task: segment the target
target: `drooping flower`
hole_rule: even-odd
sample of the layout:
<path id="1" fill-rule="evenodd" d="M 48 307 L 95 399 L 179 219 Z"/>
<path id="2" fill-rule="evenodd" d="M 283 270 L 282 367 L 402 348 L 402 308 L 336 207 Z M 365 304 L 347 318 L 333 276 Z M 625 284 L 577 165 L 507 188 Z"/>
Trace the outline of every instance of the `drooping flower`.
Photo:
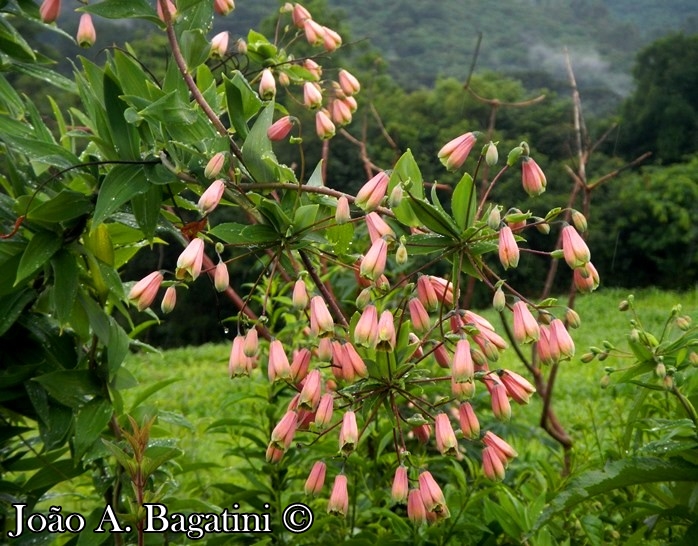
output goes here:
<path id="1" fill-rule="evenodd" d="M 223 167 L 226 159 L 225 153 L 221 152 L 217 152 L 217 153 L 213 155 L 206 165 L 204 172 L 205 178 L 216 178 L 219 174 Z"/>
<path id="2" fill-rule="evenodd" d="M 547 182 L 543 171 L 535 161 L 529 157 L 524 156 L 522 159 L 522 185 L 524 189 L 529 196 L 537 196 L 545 191 Z"/>
<path id="3" fill-rule="evenodd" d="M 459 421 L 462 432 L 465 438 L 474 439 L 479 437 L 480 431 L 480 424 L 470 402 L 463 402 L 459 407 Z"/>
<path id="4" fill-rule="evenodd" d="M 304 105 L 308 108 L 312 110 L 320 108 L 322 104 L 323 98 L 320 86 L 314 82 L 306 82 L 303 87 Z"/>
<path id="5" fill-rule="evenodd" d="M 583 293 L 589 293 L 598 288 L 600 281 L 598 272 L 595 267 L 591 262 L 587 262 L 584 266 L 574 269 L 573 274 L 573 279 L 576 289 Z"/>
<path id="6" fill-rule="evenodd" d="M 505 465 L 506 465 L 514 458 L 519 455 L 514 448 L 504 440 L 490 431 L 487 431 L 483 438 L 483 443 L 487 446 L 493 449 L 494 452 Z"/>
<path id="7" fill-rule="evenodd" d="M 270 126 L 267 131 L 267 137 L 272 141 L 279 141 L 283 140 L 288 136 L 292 129 L 294 124 L 292 116 L 284 116 L 279 119 Z"/>
<path id="8" fill-rule="evenodd" d="M 299 309 L 305 309 L 308 305 L 309 299 L 306 285 L 304 279 L 297 279 L 294 284 L 292 296 L 292 301 L 294 308 Z"/>
<path id="9" fill-rule="evenodd" d="M 562 231 L 562 245 L 564 258 L 570 268 L 574 269 L 585 266 L 590 260 L 590 252 L 588 247 L 582 238 L 573 226 L 567 224 Z"/>
<path id="10" fill-rule="evenodd" d="M 511 407 L 505 386 L 498 380 L 487 380 L 486 385 L 490 393 L 492 410 L 495 417 L 499 420 L 505 422 L 509 421 L 511 417 Z"/>
<path id="11" fill-rule="evenodd" d="M 320 80 L 322 73 L 322 69 L 320 65 L 312 59 L 306 59 L 303 63 L 303 67 L 311 73 L 315 80 Z"/>
<path id="12" fill-rule="evenodd" d="M 340 69 L 338 76 L 339 84 L 342 90 L 347 96 L 351 96 L 358 93 L 360 90 L 360 84 L 357 78 L 348 71 L 344 69 Z"/>
<path id="13" fill-rule="evenodd" d="M 438 156 L 443 165 L 449 170 L 455 170 L 461 167 L 467 158 L 477 139 L 476 133 L 468 132 L 450 141 L 439 150 Z"/>
<path id="14" fill-rule="evenodd" d="M 207 189 L 202 194 L 198 202 L 197 207 L 203 215 L 209 214 L 211 212 L 217 207 L 221 200 L 225 190 L 225 180 L 219 179 L 211 183 Z"/>
<path id="15" fill-rule="evenodd" d="M 227 265 L 223 260 L 220 260 L 216 266 L 214 273 L 214 285 L 215 289 L 219 292 L 224 292 L 228 289 L 229 285 L 229 273 Z"/>
<path id="16" fill-rule="evenodd" d="M 82 47 L 90 47 L 96 42 L 96 32 L 91 15 L 88 13 L 83 13 L 80 18 L 76 38 L 77 43 Z"/>
<path id="17" fill-rule="evenodd" d="M 176 274 L 177 278 L 183 278 L 185 272 L 189 274 L 194 281 L 200 274 L 202 266 L 204 249 L 204 241 L 199 238 L 194 238 L 189 242 L 187 246 L 177 259 L 177 269 Z"/>
<path id="18" fill-rule="evenodd" d="M 297 28 L 301 29 L 304 27 L 305 21 L 312 18 L 310 13 L 303 5 L 296 3 L 293 6 L 292 15 L 292 19 L 293 23 Z"/>
<path id="19" fill-rule="evenodd" d="M 530 397 L 536 390 L 534 386 L 526 379 L 517 373 L 509 370 L 503 370 L 500 375 L 500 378 L 509 396 L 519 404 L 528 404 Z"/>
<path id="20" fill-rule="evenodd" d="M 308 374 L 309 364 L 312 356 L 310 350 L 307 348 L 302 348 L 294 352 L 290 368 L 290 377 L 293 382 L 297 384 L 301 382 Z"/>
<path id="21" fill-rule="evenodd" d="M 330 423 L 332 419 L 333 413 L 334 397 L 332 393 L 324 393 L 321 397 L 315 413 L 315 419 L 314 421 L 317 428 L 321 430 L 327 427 Z"/>
<path id="22" fill-rule="evenodd" d="M 420 334 L 424 334 L 431 328 L 431 324 L 429 316 L 422 302 L 417 298 L 411 298 L 408 303 L 408 307 L 412 325 L 415 331 Z"/>
<path id="23" fill-rule="evenodd" d="M 435 418 L 435 438 L 437 450 L 443 455 L 453 454 L 457 454 L 457 441 L 449 418 L 446 413 L 438 413 Z"/>
<path id="24" fill-rule="evenodd" d="M 373 243 L 380 238 L 390 238 L 395 239 L 395 233 L 391 227 L 386 223 L 378 213 L 374 212 L 370 212 L 365 216 L 365 220 L 371 242 Z"/>
<path id="25" fill-rule="evenodd" d="M 175 308 L 176 302 L 176 289 L 174 285 L 167 288 L 161 302 L 161 309 L 164 314 L 168 314 Z"/>
<path id="26" fill-rule="evenodd" d="M 441 277 L 430 275 L 428 279 L 435 292 L 437 297 L 440 302 L 447 306 L 453 305 L 454 299 L 454 289 L 452 283 Z"/>
<path id="27" fill-rule="evenodd" d="M 387 258 L 387 252 L 388 248 L 387 243 L 384 239 L 380 238 L 375 241 L 361 261 L 360 270 L 360 276 L 374 280 L 382 275 L 385 269 Z"/>
<path id="28" fill-rule="evenodd" d="M 499 458 L 492 447 L 485 447 L 482 451 L 482 462 L 483 474 L 489 479 L 495 481 L 501 481 L 505 475 L 505 467 L 500 458 Z"/>
<path id="29" fill-rule="evenodd" d="M 229 360 L 229 374 L 230 378 L 248 374 L 249 370 L 248 363 L 249 358 L 245 356 L 243 347 L 244 345 L 244 337 L 238 334 L 234 339 L 232 345 Z"/>
<path id="30" fill-rule="evenodd" d="M 315 369 L 310 372 L 306 378 L 302 389 L 299 396 L 298 407 L 312 411 L 316 409 L 319 403 L 321 396 L 321 382 L 322 378 L 319 370 Z"/>
<path id="31" fill-rule="evenodd" d="M 519 262 L 520 252 L 512 231 L 508 225 L 506 225 L 501 227 L 498 238 L 498 248 L 499 258 L 501 263 L 505 269 L 516 268 Z"/>
<path id="32" fill-rule="evenodd" d="M 298 414 L 292 410 L 288 410 L 273 430 L 271 434 L 271 444 L 278 449 L 285 451 L 290 447 L 297 428 Z"/>
<path id="33" fill-rule="evenodd" d="M 394 322 L 394 318 L 390 310 L 386 310 L 381 313 L 378 323 L 378 338 L 377 349 L 387 351 L 389 352 L 394 350 L 396 343 L 396 332 Z"/>
<path id="34" fill-rule="evenodd" d="M 315 114 L 316 129 L 316 133 L 323 141 L 331 138 L 335 135 L 336 129 L 326 110 L 322 109 Z"/>
<path id="35" fill-rule="evenodd" d="M 431 312 L 435 311 L 438 307 L 439 301 L 435 290 L 429 280 L 428 276 L 424 275 L 417 278 L 417 297 L 428 311 Z"/>
<path id="36" fill-rule="evenodd" d="M 358 345 L 371 348 L 374 348 L 378 340 L 378 316 L 376 308 L 374 305 L 367 305 L 364 309 L 356 325 L 354 332 L 354 340 Z"/>
<path id="37" fill-rule="evenodd" d="M 226 16 L 235 9 L 235 0 L 214 0 L 214 9 L 219 15 Z"/>
<path id="38" fill-rule="evenodd" d="M 337 515 L 344 516 L 348 513 L 349 503 L 347 477 L 343 474 L 338 474 L 335 478 L 327 509 L 328 513 Z"/>
<path id="39" fill-rule="evenodd" d="M 393 502 L 403 504 L 407 503 L 409 485 L 408 480 L 407 467 L 400 465 L 396 470 L 392 484 L 391 495 Z"/>
<path id="40" fill-rule="evenodd" d="M 286 355 L 281 341 L 277 340 L 271 340 L 269 347 L 268 370 L 268 376 L 271 383 L 278 379 L 282 379 L 290 377 L 291 370 L 287 355 Z"/>
<path id="41" fill-rule="evenodd" d="M 345 453 L 349 453 L 353 451 L 358 441 L 358 428 L 354 411 L 346 411 L 344 414 L 339 435 L 339 450 Z"/>
<path id="42" fill-rule="evenodd" d="M 334 99 L 329 105 L 330 110 L 331 118 L 336 125 L 341 126 L 349 124 L 352 120 L 352 113 L 347 104 L 340 100 Z"/>
<path id="43" fill-rule="evenodd" d="M 139 311 L 142 311 L 147 308 L 152 304 L 156 297 L 164 277 L 159 271 L 154 271 L 136 283 L 129 292 L 128 299 L 134 301 Z"/>
<path id="44" fill-rule="evenodd" d="M 323 34 L 322 32 L 322 40 L 324 49 L 328 52 L 332 52 L 342 45 L 342 38 L 337 32 L 332 29 L 322 25 Z"/>
<path id="45" fill-rule="evenodd" d="M 334 332 L 334 321 L 330 313 L 324 300 L 321 296 L 314 296 L 310 302 L 310 328 L 312 335 L 322 337 L 330 335 Z"/>
<path id="46" fill-rule="evenodd" d="M 166 12 L 171 20 L 175 19 L 177 15 L 177 9 L 174 3 L 170 0 L 165 0 L 165 6 Z M 161 21 L 166 22 L 165 14 L 162 7 L 161 0 L 156 0 L 156 10 L 157 14 Z"/>
<path id="47" fill-rule="evenodd" d="M 539 325 L 534 316 L 533 316 L 525 302 L 521 301 L 517 301 L 513 306 L 514 339 L 519 343 L 526 343 L 538 340 L 540 333 Z"/>
<path id="48" fill-rule="evenodd" d="M 326 32 L 324 27 L 311 19 L 306 19 L 303 24 L 303 28 L 307 42 L 311 45 L 319 45 L 323 44 Z"/>
<path id="49" fill-rule="evenodd" d="M 560 355 L 569 358 L 575 355 L 575 348 L 574 343 L 563 322 L 559 319 L 553 319 L 550 325 L 551 337 L 551 345 L 554 341 L 560 354 Z"/>
<path id="50" fill-rule="evenodd" d="M 416 525 L 424 524 L 427 520 L 426 509 L 420 490 L 415 487 L 408 492 L 407 509 L 408 518 Z"/>
<path id="51" fill-rule="evenodd" d="M 252 326 L 247 332 L 245 336 L 244 341 L 243 349 L 245 356 L 252 358 L 258 354 L 259 348 L 258 334 L 256 328 Z"/>
<path id="52" fill-rule="evenodd" d="M 306 495 L 316 495 L 323 489 L 326 473 L 326 464 L 322 461 L 316 461 L 313 466 L 305 483 L 304 490 Z"/>
<path id="53" fill-rule="evenodd" d="M 346 196 L 342 195 L 338 200 L 335 215 L 335 222 L 340 225 L 348 222 L 351 220 L 351 216 L 349 202 Z"/>
<path id="54" fill-rule="evenodd" d="M 41 19 L 45 23 L 51 23 L 55 21 L 58 17 L 60 12 L 61 6 L 61 0 L 44 0 L 41 5 L 39 10 Z"/>
<path id="55" fill-rule="evenodd" d="M 429 471 L 423 471 L 419 476 L 419 489 L 427 512 L 433 512 L 443 517 L 448 517 L 449 512 L 446 503 L 445 498 L 441 489 Z"/>

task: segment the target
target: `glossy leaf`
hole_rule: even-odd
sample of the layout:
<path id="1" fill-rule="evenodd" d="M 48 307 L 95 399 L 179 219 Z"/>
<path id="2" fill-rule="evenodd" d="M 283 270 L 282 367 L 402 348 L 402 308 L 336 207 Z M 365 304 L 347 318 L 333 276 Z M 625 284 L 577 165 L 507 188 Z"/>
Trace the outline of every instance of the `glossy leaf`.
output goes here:
<path id="1" fill-rule="evenodd" d="M 255 91 L 251 87 L 247 80 L 242 76 L 240 72 L 236 71 L 231 79 L 224 75 L 223 79 L 224 83 L 227 111 L 232 124 L 235 130 L 242 139 L 246 139 L 249 133 L 248 122 L 253 116 L 257 114 L 262 106 L 262 102 Z"/>
<path id="2" fill-rule="evenodd" d="M 148 188 L 142 166 L 138 165 L 115 165 L 107 174 L 102 183 L 95 208 L 93 219 L 93 228 L 103 222 L 123 205 L 135 196 L 145 192 Z"/>
<path id="3" fill-rule="evenodd" d="M 48 373 L 35 378 L 34 380 L 40 383 L 54 399 L 70 407 L 78 407 L 86 403 L 101 392 L 101 387 L 91 372 L 87 370 L 63 370 Z"/>
<path id="4" fill-rule="evenodd" d="M 75 442 L 74 447 L 76 460 L 78 460 L 93 443 L 97 441 L 103 431 L 111 419 L 113 412 L 112 404 L 107 400 L 103 398 L 95 398 L 89 402 L 78 411 L 75 422 Z"/>
<path id="5" fill-rule="evenodd" d="M 66 250 L 61 250 L 55 255 L 51 261 L 54 277 L 54 285 L 52 291 L 52 303 L 55 310 L 58 321 L 63 325 L 68 323 L 72 314 L 75 298 L 77 297 L 79 272 L 76 257 Z"/>
<path id="6" fill-rule="evenodd" d="M 258 224 L 249 225 L 245 224 L 229 223 L 223 223 L 216 226 L 208 232 L 210 236 L 217 238 L 226 243 L 233 244 L 267 244 L 275 242 L 279 239 L 278 233 L 270 226 Z"/>
<path id="7" fill-rule="evenodd" d="M 451 207 L 454 219 L 462 231 L 474 223 L 477 204 L 476 203 L 476 192 L 474 182 L 471 176 L 466 172 L 454 189 L 451 202 Z"/>
<path id="8" fill-rule="evenodd" d="M 30 276 L 47 263 L 62 245 L 62 239 L 55 233 L 47 231 L 40 231 L 35 234 L 29 242 L 25 249 L 19 264 L 15 280 L 15 286 L 21 281 Z"/>

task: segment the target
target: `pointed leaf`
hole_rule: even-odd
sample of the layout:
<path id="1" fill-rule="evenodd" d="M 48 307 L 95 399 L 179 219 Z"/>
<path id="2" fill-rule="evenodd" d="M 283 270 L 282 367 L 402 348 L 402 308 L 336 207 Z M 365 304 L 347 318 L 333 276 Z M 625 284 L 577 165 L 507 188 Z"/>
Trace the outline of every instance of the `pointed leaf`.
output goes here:
<path id="1" fill-rule="evenodd" d="M 75 424 L 74 447 L 76 460 L 78 460 L 99 437 L 111 419 L 113 412 L 113 408 L 111 403 L 103 398 L 95 398 L 80 409 L 77 414 Z"/>
<path id="2" fill-rule="evenodd" d="M 135 196 L 148 191 L 148 186 L 142 166 L 136 165 L 115 165 L 104 178 L 98 196 L 93 219 L 93 228 L 103 222 L 123 205 Z"/>
<path id="3" fill-rule="evenodd" d="M 455 188 L 452 196 L 451 207 L 454 219 L 459 227 L 463 230 L 471 225 L 475 221 L 476 205 L 476 192 L 473 179 L 468 173 L 465 173 Z"/>
<path id="4" fill-rule="evenodd" d="M 62 239 L 56 233 L 45 231 L 40 231 L 35 234 L 29 242 L 25 249 L 19 264 L 15 281 L 15 286 L 21 281 L 37 271 L 40 268 L 46 264 L 62 245 Z"/>

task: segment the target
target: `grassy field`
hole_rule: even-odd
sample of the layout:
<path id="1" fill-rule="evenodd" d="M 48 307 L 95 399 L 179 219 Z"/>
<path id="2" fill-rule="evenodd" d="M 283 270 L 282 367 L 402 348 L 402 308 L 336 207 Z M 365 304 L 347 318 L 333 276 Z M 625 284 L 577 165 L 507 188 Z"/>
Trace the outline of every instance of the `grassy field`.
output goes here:
<path id="1" fill-rule="evenodd" d="M 216 501 L 216 492 L 209 490 L 209 484 L 223 473 L 228 481 L 249 466 L 235 454 L 235 430 L 223 434 L 206 432 L 218 420 L 246 413 L 250 419 L 258 418 L 261 426 L 265 409 L 263 403 L 243 399 L 248 392 L 268 393 L 267 381 L 259 371 L 250 379 L 229 380 L 227 372 L 229 345 L 206 345 L 166 351 L 160 354 L 141 354 L 129 356 L 126 366 L 141 385 L 125 392 L 125 408 L 147 395 L 154 383 L 174 381 L 140 403 L 137 414 L 152 413 L 156 407 L 159 414 L 158 433 L 176 437 L 185 454 L 179 461 L 184 472 L 179 478 L 188 490 L 199 498 Z M 618 312 L 618 303 L 630 293 L 624 290 L 607 290 L 577 299 L 577 309 L 582 318 L 582 326 L 572 332 L 577 349 L 575 359 L 562 365 L 557 380 L 553 406 L 562 424 L 575 440 L 573 461 L 576 471 L 593 461 L 603 460 L 605 451 L 616 449 L 614 443 L 623 422 L 624 408 L 632 395 L 632 391 L 615 388 L 601 389 L 600 384 L 606 366 L 623 366 L 622 362 L 613 361 L 582 363 L 578 358 L 592 345 L 600 346 L 604 339 L 624 348 L 631 315 Z M 528 406 L 515 407 L 508 437 L 520 453 L 522 462 L 530 462 L 539 457 L 561 456 L 560 451 L 538 425 L 541 409 L 541 399 L 535 398 Z M 661 331 L 669 311 L 680 302 L 684 311 L 698 321 L 698 291 L 680 294 L 651 290 L 635 292 L 636 307 L 645 326 L 655 331 Z M 507 351 L 500 361 L 501 366 L 526 374 L 512 351 Z M 494 314 L 483 312 L 496 326 L 498 318 Z M 238 482 L 245 482 L 244 474 L 240 474 Z"/>

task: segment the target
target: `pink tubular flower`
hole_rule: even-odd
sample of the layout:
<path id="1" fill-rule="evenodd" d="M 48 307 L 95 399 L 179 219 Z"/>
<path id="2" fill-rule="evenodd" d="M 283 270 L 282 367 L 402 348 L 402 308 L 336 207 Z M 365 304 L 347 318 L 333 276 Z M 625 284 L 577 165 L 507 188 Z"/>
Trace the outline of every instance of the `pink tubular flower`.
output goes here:
<path id="1" fill-rule="evenodd" d="M 499 230 L 498 245 L 499 259 L 505 269 L 516 268 L 519 261 L 520 252 L 512 231 L 509 226 L 505 225 Z"/>
<path id="2" fill-rule="evenodd" d="M 543 364 L 549 365 L 559 360 L 559 352 L 556 357 L 554 357 L 551 350 L 551 336 L 550 329 L 546 326 L 540 326 L 540 337 L 536 344 L 536 350 L 538 357 Z"/>
<path id="3" fill-rule="evenodd" d="M 332 317 L 323 298 L 320 296 L 314 296 L 310 302 L 310 327 L 312 335 L 322 337 L 330 335 L 334 332 L 334 322 Z"/>
<path id="4" fill-rule="evenodd" d="M 474 366 L 469 341 L 462 339 L 457 342 L 452 362 L 451 368 L 453 381 L 457 383 L 472 382 L 474 375 Z"/>
<path id="5" fill-rule="evenodd" d="M 448 351 L 443 343 L 436 346 L 433 352 L 436 361 L 439 366 L 446 369 L 450 368 L 451 362 L 451 357 Z"/>
<path id="6" fill-rule="evenodd" d="M 315 414 L 315 419 L 314 421 L 317 428 L 321 430 L 327 427 L 331 422 L 333 414 L 334 397 L 332 393 L 327 393 L 322 395 Z"/>
<path id="7" fill-rule="evenodd" d="M 136 283 L 129 292 L 128 297 L 129 299 L 134 301 L 139 311 L 142 311 L 147 308 L 152 304 L 156 297 L 164 277 L 159 271 L 154 271 Z"/>
<path id="8" fill-rule="evenodd" d="M 356 325 L 354 332 L 354 340 L 358 345 L 371 348 L 374 348 L 378 340 L 378 336 L 377 332 L 378 328 L 378 317 L 376 307 L 373 305 L 367 305 L 364 309 Z"/>
<path id="9" fill-rule="evenodd" d="M 292 301 L 294 308 L 299 309 L 305 309 L 308 305 L 309 300 L 306 285 L 304 279 L 297 279 L 294 284 L 292 296 Z"/>
<path id="10" fill-rule="evenodd" d="M 358 108 L 358 104 L 356 100 L 353 96 L 346 96 L 342 98 L 338 97 L 337 96 L 337 100 L 339 100 L 344 103 L 352 114 L 355 113 Z"/>
<path id="11" fill-rule="evenodd" d="M 383 171 L 374 176 L 369 181 L 365 183 L 356 195 L 355 204 L 359 207 L 366 211 L 370 211 L 376 209 L 381 203 L 386 194 L 389 181 L 389 176 Z"/>
<path id="12" fill-rule="evenodd" d="M 168 314 L 175 308 L 176 302 L 176 290 L 175 286 L 169 286 L 166 290 L 161 303 L 161 310 L 164 314 Z"/>
<path id="13" fill-rule="evenodd" d="M 249 373 L 248 364 L 248 358 L 245 356 L 243 348 L 244 344 L 244 336 L 239 335 L 234 338 L 229 359 L 229 374 L 231 378 L 241 375 L 245 375 Z"/>
<path id="14" fill-rule="evenodd" d="M 444 305 L 449 306 L 453 305 L 454 297 L 453 284 L 445 279 L 435 276 L 428 276 L 428 279 L 434 290 L 439 301 L 443 303 Z"/>
<path id="15" fill-rule="evenodd" d="M 482 462 L 483 474 L 489 479 L 495 481 L 501 481 L 505 475 L 505 467 L 503 463 L 491 447 L 485 447 L 482 452 Z"/>
<path id="16" fill-rule="evenodd" d="M 451 376 L 451 390 L 453 395 L 456 399 L 463 400 L 467 400 L 471 399 L 474 395 L 476 389 L 475 382 L 463 382 L 457 383 Z"/>
<path id="17" fill-rule="evenodd" d="M 562 245 L 564 258 L 570 268 L 574 269 L 585 266 L 590 260 L 590 252 L 585 242 L 573 226 L 567 224 L 562 231 Z"/>
<path id="18" fill-rule="evenodd" d="M 519 404 L 528 404 L 530 397 L 537 390 L 530 382 L 520 375 L 510 370 L 505 370 L 501 373 L 500 378 L 506 389 L 509 396 Z"/>
<path id="19" fill-rule="evenodd" d="M 235 4 L 234 0 L 214 0 L 214 9 L 219 15 L 226 16 L 235 9 Z"/>
<path id="20" fill-rule="evenodd" d="M 514 458 L 519 455 L 511 445 L 495 434 L 487 430 L 483 438 L 483 443 L 488 447 L 492 448 L 497 457 L 506 465 Z"/>
<path id="21" fill-rule="evenodd" d="M 323 33 L 322 37 L 324 49 L 328 52 L 332 52 L 342 45 L 342 38 L 337 32 L 330 28 L 323 26 Z"/>
<path id="22" fill-rule="evenodd" d="M 250 357 L 255 357 L 258 353 L 259 348 L 258 335 L 256 328 L 252 327 L 247 332 L 245 336 L 244 342 L 243 349 L 245 356 Z"/>
<path id="23" fill-rule="evenodd" d="M 443 455 L 453 455 L 457 453 L 457 441 L 449 418 L 446 413 L 438 413 L 435 418 L 435 438 L 437 450 Z"/>
<path id="24" fill-rule="evenodd" d="M 90 47 L 96 42 L 96 31 L 90 14 L 84 12 L 80 18 L 76 38 L 77 43 L 82 47 Z"/>
<path id="25" fill-rule="evenodd" d="M 527 306 L 523 301 L 518 301 L 513 305 L 514 339 L 519 343 L 525 343 L 539 340 L 539 325 Z"/>
<path id="26" fill-rule="evenodd" d="M 335 134 L 336 128 L 325 109 L 317 111 L 315 116 L 316 128 L 316 133 L 320 139 L 325 140 L 331 139 Z"/>
<path id="27" fill-rule="evenodd" d="M 311 45 L 319 45 L 323 44 L 325 37 L 326 31 L 324 27 L 311 19 L 304 20 L 303 28 L 307 42 Z"/>
<path id="28" fill-rule="evenodd" d="M 294 352 L 293 358 L 290 367 L 290 377 L 293 382 L 297 384 L 301 382 L 308 374 L 309 364 L 312 356 L 310 350 L 306 348 L 302 348 Z"/>
<path id="29" fill-rule="evenodd" d="M 298 416 L 296 412 L 292 410 L 288 410 L 273 430 L 271 434 L 271 444 L 275 447 L 284 451 L 289 448 L 293 440 L 297 426 Z"/>
<path id="30" fill-rule="evenodd" d="M 425 423 L 426 424 L 419 425 L 413 428 L 412 432 L 419 442 L 423 444 L 426 444 L 430 438 L 432 429 L 430 425 Z"/>
<path id="31" fill-rule="evenodd" d="M 537 196 L 545 191 L 547 182 L 543 171 L 535 161 L 529 157 L 522 157 L 522 184 L 524 189 L 529 196 Z"/>
<path id="32" fill-rule="evenodd" d="M 275 96 L 276 90 L 276 83 L 273 75 L 270 69 L 267 68 L 263 70 L 259 86 L 259 94 L 262 99 L 267 100 L 271 99 Z"/>
<path id="33" fill-rule="evenodd" d="M 388 310 L 381 313 L 378 323 L 378 338 L 377 349 L 390 352 L 394 350 L 396 342 L 396 332 L 394 324 L 394 319 L 392 313 Z"/>
<path id="34" fill-rule="evenodd" d="M 226 56 L 228 48 L 229 39 L 229 35 L 228 31 L 224 31 L 217 34 L 212 38 L 211 43 L 211 55 L 215 57 L 222 58 Z"/>
<path id="35" fill-rule="evenodd" d="M 346 354 L 347 359 L 346 362 L 353 368 L 353 372 L 356 376 L 364 378 L 368 376 L 368 370 L 363 360 L 358 353 L 354 347 L 351 343 L 348 342 L 344 344 L 343 348 Z"/>
<path id="36" fill-rule="evenodd" d="M 304 105 L 308 108 L 312 110 L 320 108 L 322 104 L 323 98 L 320 86 L 314 82 L 306 82 L 303 87 Z"/>
<path id="37" fill-rule="evenodd" d="M 279 141 L 284 140 L 288 136 L 292 129 L 294 124 L 292 116 L 284 116 L 272 124 L 267 131 L 267 137 L 272 141 Z"/>
<path id="38" fill-rule="evenodd" d="M 465 438 L 474 439 L 479 437 L 480 431 L 480 425 L 476 415 L 470 403 L 468 402 L 463 402 L 459 407 L 459 421 L 462 432 Z"/>
<path id="39" fill-rule="evenodd" d="M 345 69 L 340 69 L 338 76 L 339 84 L 341 88 L 345 95 L 350 96 L 357 94 L 360 90 L 360 84 L 357 78 Z"/>
<path id="40" fill-rule="evenodd" d="M 312 59 L 306 59 L 303 63 L 304 68 L 309 71 L 315 80 L 320 80 L 322 73 L 322 69 L 320 65 Z"/>
<path id="41" fill-rule="evenodd" d="M 61 0 L 44 0 L 41 5 L 39 10 L 41 19 L 45 23 L 51 23 L 55 21 L 58 17 L 60 12 L 61 6 Z"/>
<path id="42" fill-rule="evenodd" d="M 342 101 L 335 98 L 330 104 L 330 110 L 331 118 L 337 126 L 342 126 L 351 123 L 352 119 L 352 113 L 348 106 Z"/>
<path id="43" fill-rule="evenodd" d="M 442 515 L 442 517 L 447 517 L 448 511 L 446 504 L 445 498 L 441 489 L 436 482 L 430 472 L 424 471 L 419 476 L 419 489 L 427 512 L 433 512 Z"/>
<path id="44" fill-rule="evenodd" d="M 285 353 L 281 341 L 277 340 L 272 340 L 269 346 L 268 371 L 268 376 L 271 383 L 278 379 L 282 379 L 290 377 L 290 366 L 287 355 Z"/>
<path id="45" fill-rule="evenodd" d="M 197 206 L 201 213 L 205 215 L 210 213 L 217 207 L 221 200 L 225 189 L 225 182 L 221 178 L 211 183 L 208 188 L 204 191 L 199 200 Z"/>
<path id="46" fill-rule="evenodd" d="M 358 428 L 354 411 L 348 411 L 344 414 L 339 435 L 339 450 L 346 454 L 353 452 L 358 441 Z"/>
<path id="47" fill-rule="evenodd" d="M 467 158 L 477 139 L 476 133 L 468 132 L 450 141 L 440 149 L 438 156 L 443 165 L 449 170 L 455 170 L 461 167 Z"/>
<path id="48" fill-rule="evenodd" d="M 339 474 L 335 478 L 327 509 L 328 513 L 338 515 L 345 516 L 348 512 L 349 502 L 347 481 L 347 477 L 343 474 Z"/>
<path id="49" fill-rule="evenodd" d="M 219 292 L 223 292 L 227 290 L 229 286 L 229 273 L 227 265 L 224 261 L 220 260 L 216 266 L 214 274 L 214 285 L 215 289 Z"/>
<path id="50" fill-rule="evenodd" d="M 206 165 L 204 172 L 205 178 L 216 178 L 219 174 L 223 167 L 226 159 L 225 153 L 221 152 L 217 152 L 217 153 L 213 155 Z"/>
<path id="51" fill-rule="evenodd" d="M 407 503 L 407 511 L 408 517 L 414 524 L 418 525 L 426 523 L 427 519 L 426 512 L 426 508 L 421 493 L 419 489 L 411 489 L 408 494 Z"/>
<path id="52" fill-rule="evenodd" d="M 411 298 L 408 303 L 408 307 L 412 325 L 415 331 L 420 334 L 423 334 L 430 330 L 431 325 L 429 316 L 424 306 L 418 298 Z"/>
<path id="53" fill-rule="evenodd" d="M 204 242 L 201 238 L 194 238 L 189 243 L 185 249 L 178 258 L 177 263 L 177 269 L 176 276 L 181 279 L 186 271 L 194 281 L 200 274 L 203 260 Z"/>
<path id="54" fill-rule="evenodd" d="M 302 29 L 306 20 L 312 19 L 310 12 L 306 8 L 300 4 L 297 3 L 293 5 L 292 15 L 292 19 L 293 23 L 297 28 Z"/>
<path id="55" fill-rule="evenodd" d="M 385 269 L 387 258 L 387 253 L 388 247 L 387 242 L 381 238 L 375 241 L 361 261 L 360 270 L 360 276 L 374 280 L 382 275 Z"/>
<path id="56" fill-rule="evenodd" d="M 560 319 L 553 319 L 550 325 L 551 337 L 551 344 L 554 339 L 560 354 L 562 356 L 569 358 L 575 355 L 575 348 L 574 343 L 563 323 Z"/>
<path id="57" fill-rule="evenodd" d="M 395 233 L 391 227 L 386 223 L 378 213 L 374 212 L 370 212 L 365 216 L 365 220 L 371 242 L 373 243 L 380 238 L 390 238 L 395 239 Z"/>
<path id="58" fill-rule="evenodd" d="M 430 282 L 428 276 L 420 276 L 417 281 L 417 297 L 428 311 L 431 312 L 435 311 L 438 307 L 438 303 L 439 301 L 435 290 Z"/>
<path id="59" fill-rule="evenodd" d="M 321 397 L 321 384 L 322 378 L 319 370 L 315 369 L 309 373 L 305 380 L 303 387 L 300 393 L 298 404 L 298 408 L 307 409 L 313 412 L 317 407 Z"/>
<path id="60" fill-rule="evenodd" d="M 271 442 L 267 449 L 266 454 L 266 458 L 267 462 L 274 464 L 278 463 L 283 457 L 284 451 L 275 447 Z"/>
<path id="61" fill-rule="evenodd" d="M 346 196 L 342 195 L 338 200 L 335 215 L 335 222 L 340 225 L 349 222 L 351 219 L 351 214 L 350 209 L 349 202 Z"/>
<path id="62" fill-rule="evenodd" d="M 505 422 L 510 420 L 511 416 L 511 407 L 506 389 L 503 383 L 499 382 L 487 381 L 486 384 L 490 392 L 492 410 L 495 417 L 499 420 Z"/>
<path id="63" fill-rule="evenodd" d="M 598 288 L 600 281 L 598 272 L 591 262 L 587 262 L 584 266 L 574 269 L 573 274 L 573 278 L 575 286 L 581 293 L 589 293 Z"/>
<path id="64" fill-rule="evenodd" d="M 407 467 L 400 465 L 396 470 L 392 484 L 391 495 L 393 502 L 403 504 L 407 503 L 409 486 L 408 481 Z"/>
<path id="65" fill-rule="evenodd" d="M 323 489 L 326 473 L 326 464 L 322 461 L 316 461 L 313 466 L 305 483 L 304 490 L 306 495 L 316 495 Z"/>

